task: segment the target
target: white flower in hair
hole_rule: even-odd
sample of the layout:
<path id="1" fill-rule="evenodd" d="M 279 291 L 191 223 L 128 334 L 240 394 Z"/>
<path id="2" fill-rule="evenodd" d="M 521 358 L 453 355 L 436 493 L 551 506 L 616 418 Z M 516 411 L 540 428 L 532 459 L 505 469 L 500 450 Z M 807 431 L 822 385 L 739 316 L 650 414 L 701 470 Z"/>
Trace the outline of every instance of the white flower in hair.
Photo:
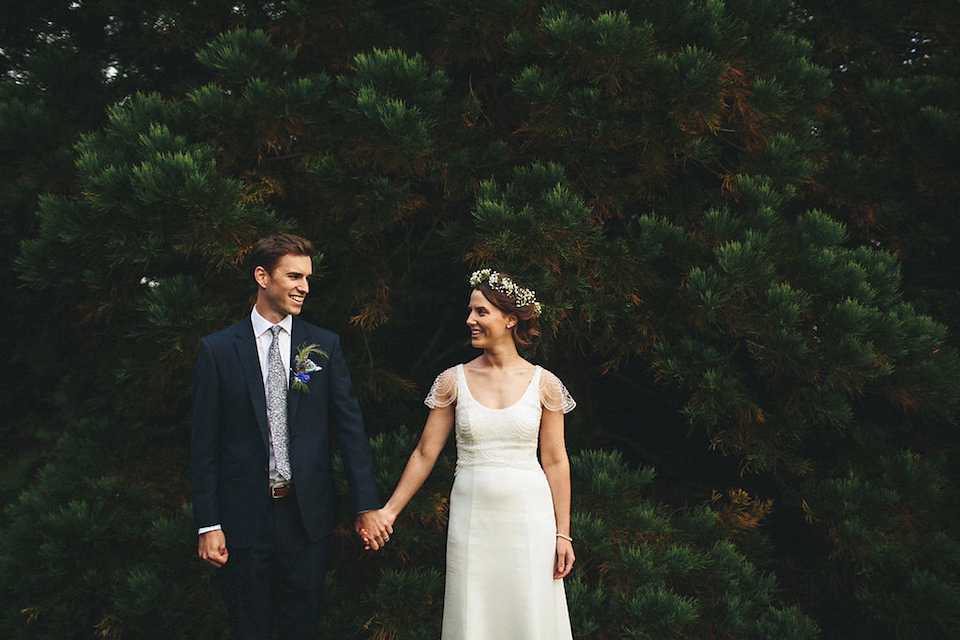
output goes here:
<path id="1" fill-rule="evenodd" d="M 475 287 L 485 282 L 492 288 L 513 298 L 518 308 L 534 305 L 534 313 L 537 317 L 541 314 L 542 306 L 536 299 L 535 291 L 521 287 L 514 282 L 510 278 L 488 268 L 474 271 L 469 280 L 470 286 Z"/>

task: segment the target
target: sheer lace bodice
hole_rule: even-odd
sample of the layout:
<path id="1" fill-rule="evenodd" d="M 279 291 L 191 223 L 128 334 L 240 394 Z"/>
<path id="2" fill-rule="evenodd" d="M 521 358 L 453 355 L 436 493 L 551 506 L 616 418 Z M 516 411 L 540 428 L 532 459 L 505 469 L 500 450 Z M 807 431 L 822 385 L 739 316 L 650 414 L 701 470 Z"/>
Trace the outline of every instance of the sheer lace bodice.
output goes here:
<path id="1" fill-rule="evenodd" d="M 459 393 L 457 403 L 455 429 L 457 448 L 457 467 L 474 464 L 500 464 L 520 467 L 538 465 L 537 450 L 541 412 L 540 403 L 536 391 L 541 369 L 537 367 L 521 398 L 511 406 L 501 409 L 491 409 L 482 405 L 473 398 L 466 383 L 462 365 L 457 367 Z"/>
<path id="2" fill-rule="evenodd" d="M 500 409 L 486 407 L 473 398 L 466 380 L 463 365 L 457 365 L 437 377 L 425 402 L 430 407 L 441 407 L 456 404 L 455 434 L 457 447 L 457 467 L 476 464 L 499 464 L 517 466 L 538 466 L 537 451 L 542 408 L 568 413 L 577 405 L 565 387 L 555 375 L 537 366 L 521 398 L 511 406 Z"/>
<path id="3" fill-rule="evenodd" d="M 549 371 L 537 366 L 539 377 L 537 381 L 531 380 L 530 386 L 538 386 L 540 401 L 543 407 L 551 411 L 561 411 L 566 414 L 576 408 L 576 403 L 566 388 L 557 376 Z M 435 379 L 427 396 L 424 401 L 427 406 L 431 408 L 449 406 L 456 403 L 461 379 L 465 381 L 463 374 L 463 365 L 458 365 L 444 371 Z"/>

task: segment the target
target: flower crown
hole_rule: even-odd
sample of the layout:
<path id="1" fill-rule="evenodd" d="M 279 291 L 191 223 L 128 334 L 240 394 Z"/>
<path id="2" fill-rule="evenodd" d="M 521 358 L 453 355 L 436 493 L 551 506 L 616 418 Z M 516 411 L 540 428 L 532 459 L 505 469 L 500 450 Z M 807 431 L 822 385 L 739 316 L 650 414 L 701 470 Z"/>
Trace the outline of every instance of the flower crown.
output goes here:
<path id="1" fill-rule="evenodd" d="M 522 308 L 534 304 L 534 315 L 539 317 L 542 309 L 541 305 L 536 299 L 535 291 L 521 287 L 508 277 L 488 268 L 474 271 L 469 280 L 471 287 L 475 287 L 485 282 L 493 289 L 513 298 L 517 307 Z"/>

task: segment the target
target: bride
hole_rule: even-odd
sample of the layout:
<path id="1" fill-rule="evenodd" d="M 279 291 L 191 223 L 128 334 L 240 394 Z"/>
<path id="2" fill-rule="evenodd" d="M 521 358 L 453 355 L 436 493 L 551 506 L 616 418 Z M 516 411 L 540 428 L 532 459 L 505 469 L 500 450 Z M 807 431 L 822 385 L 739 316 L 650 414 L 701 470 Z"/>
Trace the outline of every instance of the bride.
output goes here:
<path id="1" fill-rule="evenodd" d="M 397 486 L 381 512 L 391 525 L 430 473 L 452 430 L 456 432 L 457 464 L 450 500 L 442 640 L 564 640 L 572 637 L 562 579 L 570 573 L 575 559 L 570 532 L 570 473 L 564 438 L 564 417 L 576 404 L 560 380 L 552 373 L 521 358 L 517 348 L 537 337 L 540 306 L 533 291 L 520 287 L 509 276 L 485 268 L 472 274 L 467 322 L 472 346 L 484 351 L 478 358 L 444 371 L 436 379 L 425 401 L 431 409 L 422 434 Z"/>

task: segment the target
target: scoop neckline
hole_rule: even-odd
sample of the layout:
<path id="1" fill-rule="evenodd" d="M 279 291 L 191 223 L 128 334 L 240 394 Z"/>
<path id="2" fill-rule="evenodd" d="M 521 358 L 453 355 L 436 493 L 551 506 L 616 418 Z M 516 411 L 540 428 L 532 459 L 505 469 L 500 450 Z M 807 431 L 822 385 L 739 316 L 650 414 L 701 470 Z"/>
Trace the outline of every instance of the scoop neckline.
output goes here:
<path id="1" fill-rule="evenodd" d="M 458 365 L 459 372 L 462 377 L 464 389 L 471 400 L 478 406 L 489 411 L 504 411 L 512 408 L 520 403 L 528 393 L 538 372 L 541 368 L 540 365 L 534 365 L 534 371 L 526 385 L 522 394 L 515 402 L 505 407 L 499 408 L 491 408 L 479 402 L 474 396 L 469 386 L 465 373 L 463 364 Z"/>

